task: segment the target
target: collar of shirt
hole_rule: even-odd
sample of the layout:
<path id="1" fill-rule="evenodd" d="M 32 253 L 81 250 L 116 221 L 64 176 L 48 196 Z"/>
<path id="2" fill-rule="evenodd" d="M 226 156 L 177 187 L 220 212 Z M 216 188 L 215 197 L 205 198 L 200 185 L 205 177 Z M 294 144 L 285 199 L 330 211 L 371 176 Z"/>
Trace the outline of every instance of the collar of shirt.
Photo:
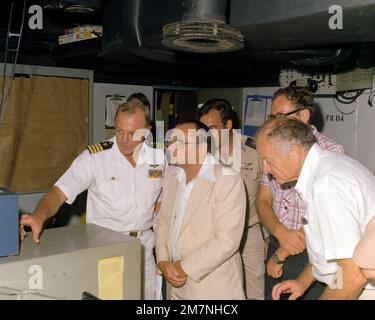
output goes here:
<path id="1" fill-rule="evenodd" d="M 312 132 L 315 137 L 319 134 L 321 134 L 319 132 L 314 125 L 310 125 Z"/>
<path id="2" fill-rule="evenodd" d="M 237 156 L 241 157 L 241 152 L 245 152 L 245 143 L 248 137 L 239 133 L 235 130 L 233 130 L 233 137 L 232 135 L 233 141 L 233 150 L 229 152 L 229 139 L 220 147 L 221 148 L 216 150 L 215 155 L 216 158 L 221 160 L 224 164 L 232 164 L 233 162 L 233 156 Z"/>
<path id="3" fill-rule="evenodd" d="M 248 138 L 249 137 L 245 135 L 241 135 L 240 140 L 241 138 L 241 149 L 242 151 L 246 151 L 246 142 Z"/>
<path id="4" fill-rule="evenodd" d="M 201 178 L 214 182 L 216 181 L 216 179 L 214 171 L 214 166 L 219 163 L 217 159 L 213 156 L 210 154 L 208 154 L 203 162 L 198 174 L 193 180 L 198 179 L 196 178 Z M 182 168 L 175 166 L 171 167 L 170 168 L 170 173 L 176 175 L 177 180 L 181 183 L 186 181 L 186 177 L 185 172 Z"/>
<path id="5" fill-rule="evenodd" d="M 315 142 L 310 149 L 307 155 L 303 164 L 302 169 L 297 182 L 295 189 L 299 192 L 303 199 L 307 199 L 308 188 L 310 184 L 310 182 L 313 177 L 313 173 L 315 169 L 318 165 L 319 160 L 323 151 L 323 149 Z"/>

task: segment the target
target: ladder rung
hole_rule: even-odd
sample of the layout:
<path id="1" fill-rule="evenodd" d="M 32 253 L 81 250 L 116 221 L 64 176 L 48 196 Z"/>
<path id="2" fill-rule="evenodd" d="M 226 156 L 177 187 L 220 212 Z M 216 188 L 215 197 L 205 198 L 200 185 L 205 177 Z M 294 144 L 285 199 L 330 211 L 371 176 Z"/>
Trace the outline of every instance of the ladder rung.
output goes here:
<path id="1" fill-rule="evenodd" d="M 20 37 L 20 34 L 18 33 L 13 33 L 9 32 L 9 37 Z"/>

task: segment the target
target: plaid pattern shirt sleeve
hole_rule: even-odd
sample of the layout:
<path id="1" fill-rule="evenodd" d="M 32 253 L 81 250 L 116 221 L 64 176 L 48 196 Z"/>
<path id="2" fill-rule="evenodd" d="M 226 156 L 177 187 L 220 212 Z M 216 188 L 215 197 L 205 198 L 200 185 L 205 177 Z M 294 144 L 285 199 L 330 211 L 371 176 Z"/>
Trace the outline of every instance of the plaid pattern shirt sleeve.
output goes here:
<path id="1" fill-rule="evenodd" d="M 260 184 L 265 185 L 269 185 L 270 183 L 270 178 L 268 177 L 269 176 L 263 173 L 261 177 Z"/>
<path id="2" fill-rule="evenodd" d="M 326 150 L 342 153 L 344 153 L 344 149 L 342 145 L 337 143 L 333 140 L 329 138 L 318 132 L 316 128 L 313 126 L 312 125 L 312 130 L 314 135 L 315 135 L 317 142 L 319 146 Z"/>

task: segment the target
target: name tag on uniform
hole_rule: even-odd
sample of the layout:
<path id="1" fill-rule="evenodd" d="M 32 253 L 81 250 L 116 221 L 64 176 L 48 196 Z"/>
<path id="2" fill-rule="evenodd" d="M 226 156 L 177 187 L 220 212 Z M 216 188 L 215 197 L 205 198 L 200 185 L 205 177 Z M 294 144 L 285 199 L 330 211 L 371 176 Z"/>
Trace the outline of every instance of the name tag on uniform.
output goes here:
<path id="1" fill-rule="evenodd" d="M 246 162 L 242 162 L 241 165 L 241 170 L 245 170 L 248 171 L 253 170 L 252 165 L 252 163 Z"/>
<path id="2" fill-rule="evenodd" d="M 148 170 L 148 177 L 152 179 L 162 178 L 163 174 L 163 170 L 161 166 L 158 164 L 154 164 L 156 165 L 149 165 Z"/>

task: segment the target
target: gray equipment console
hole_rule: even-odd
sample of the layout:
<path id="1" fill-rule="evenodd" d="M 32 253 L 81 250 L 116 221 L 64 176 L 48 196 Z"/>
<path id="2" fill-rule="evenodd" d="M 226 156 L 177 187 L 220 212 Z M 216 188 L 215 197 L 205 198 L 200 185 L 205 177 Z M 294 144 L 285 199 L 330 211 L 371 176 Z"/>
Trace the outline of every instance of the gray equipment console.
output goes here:
<path id="1" fill-rule="evenodd" d="M 141 299 L 141 245 L 140 240 L 93 224 L 86 224 L 45 230 L 42 235 L 40 244 L 33 243 L 31 234 L 21 243 L 20 254 L 15 256 L 0 258 L 0 299 L 82 299 L 82 293 L 87 292 L 99 297 L 99 282 L 107 287 L 112 285 L 118 289 L 118 284 L 123 280 L 121 294 L 123 299 Z M 106 273 L 98 274 L 98 265 L 107 259 L 113 257 L 123 259 L 124 270 L 122 279 L 116 278 L 114 266 L 107 263 Z"/>

